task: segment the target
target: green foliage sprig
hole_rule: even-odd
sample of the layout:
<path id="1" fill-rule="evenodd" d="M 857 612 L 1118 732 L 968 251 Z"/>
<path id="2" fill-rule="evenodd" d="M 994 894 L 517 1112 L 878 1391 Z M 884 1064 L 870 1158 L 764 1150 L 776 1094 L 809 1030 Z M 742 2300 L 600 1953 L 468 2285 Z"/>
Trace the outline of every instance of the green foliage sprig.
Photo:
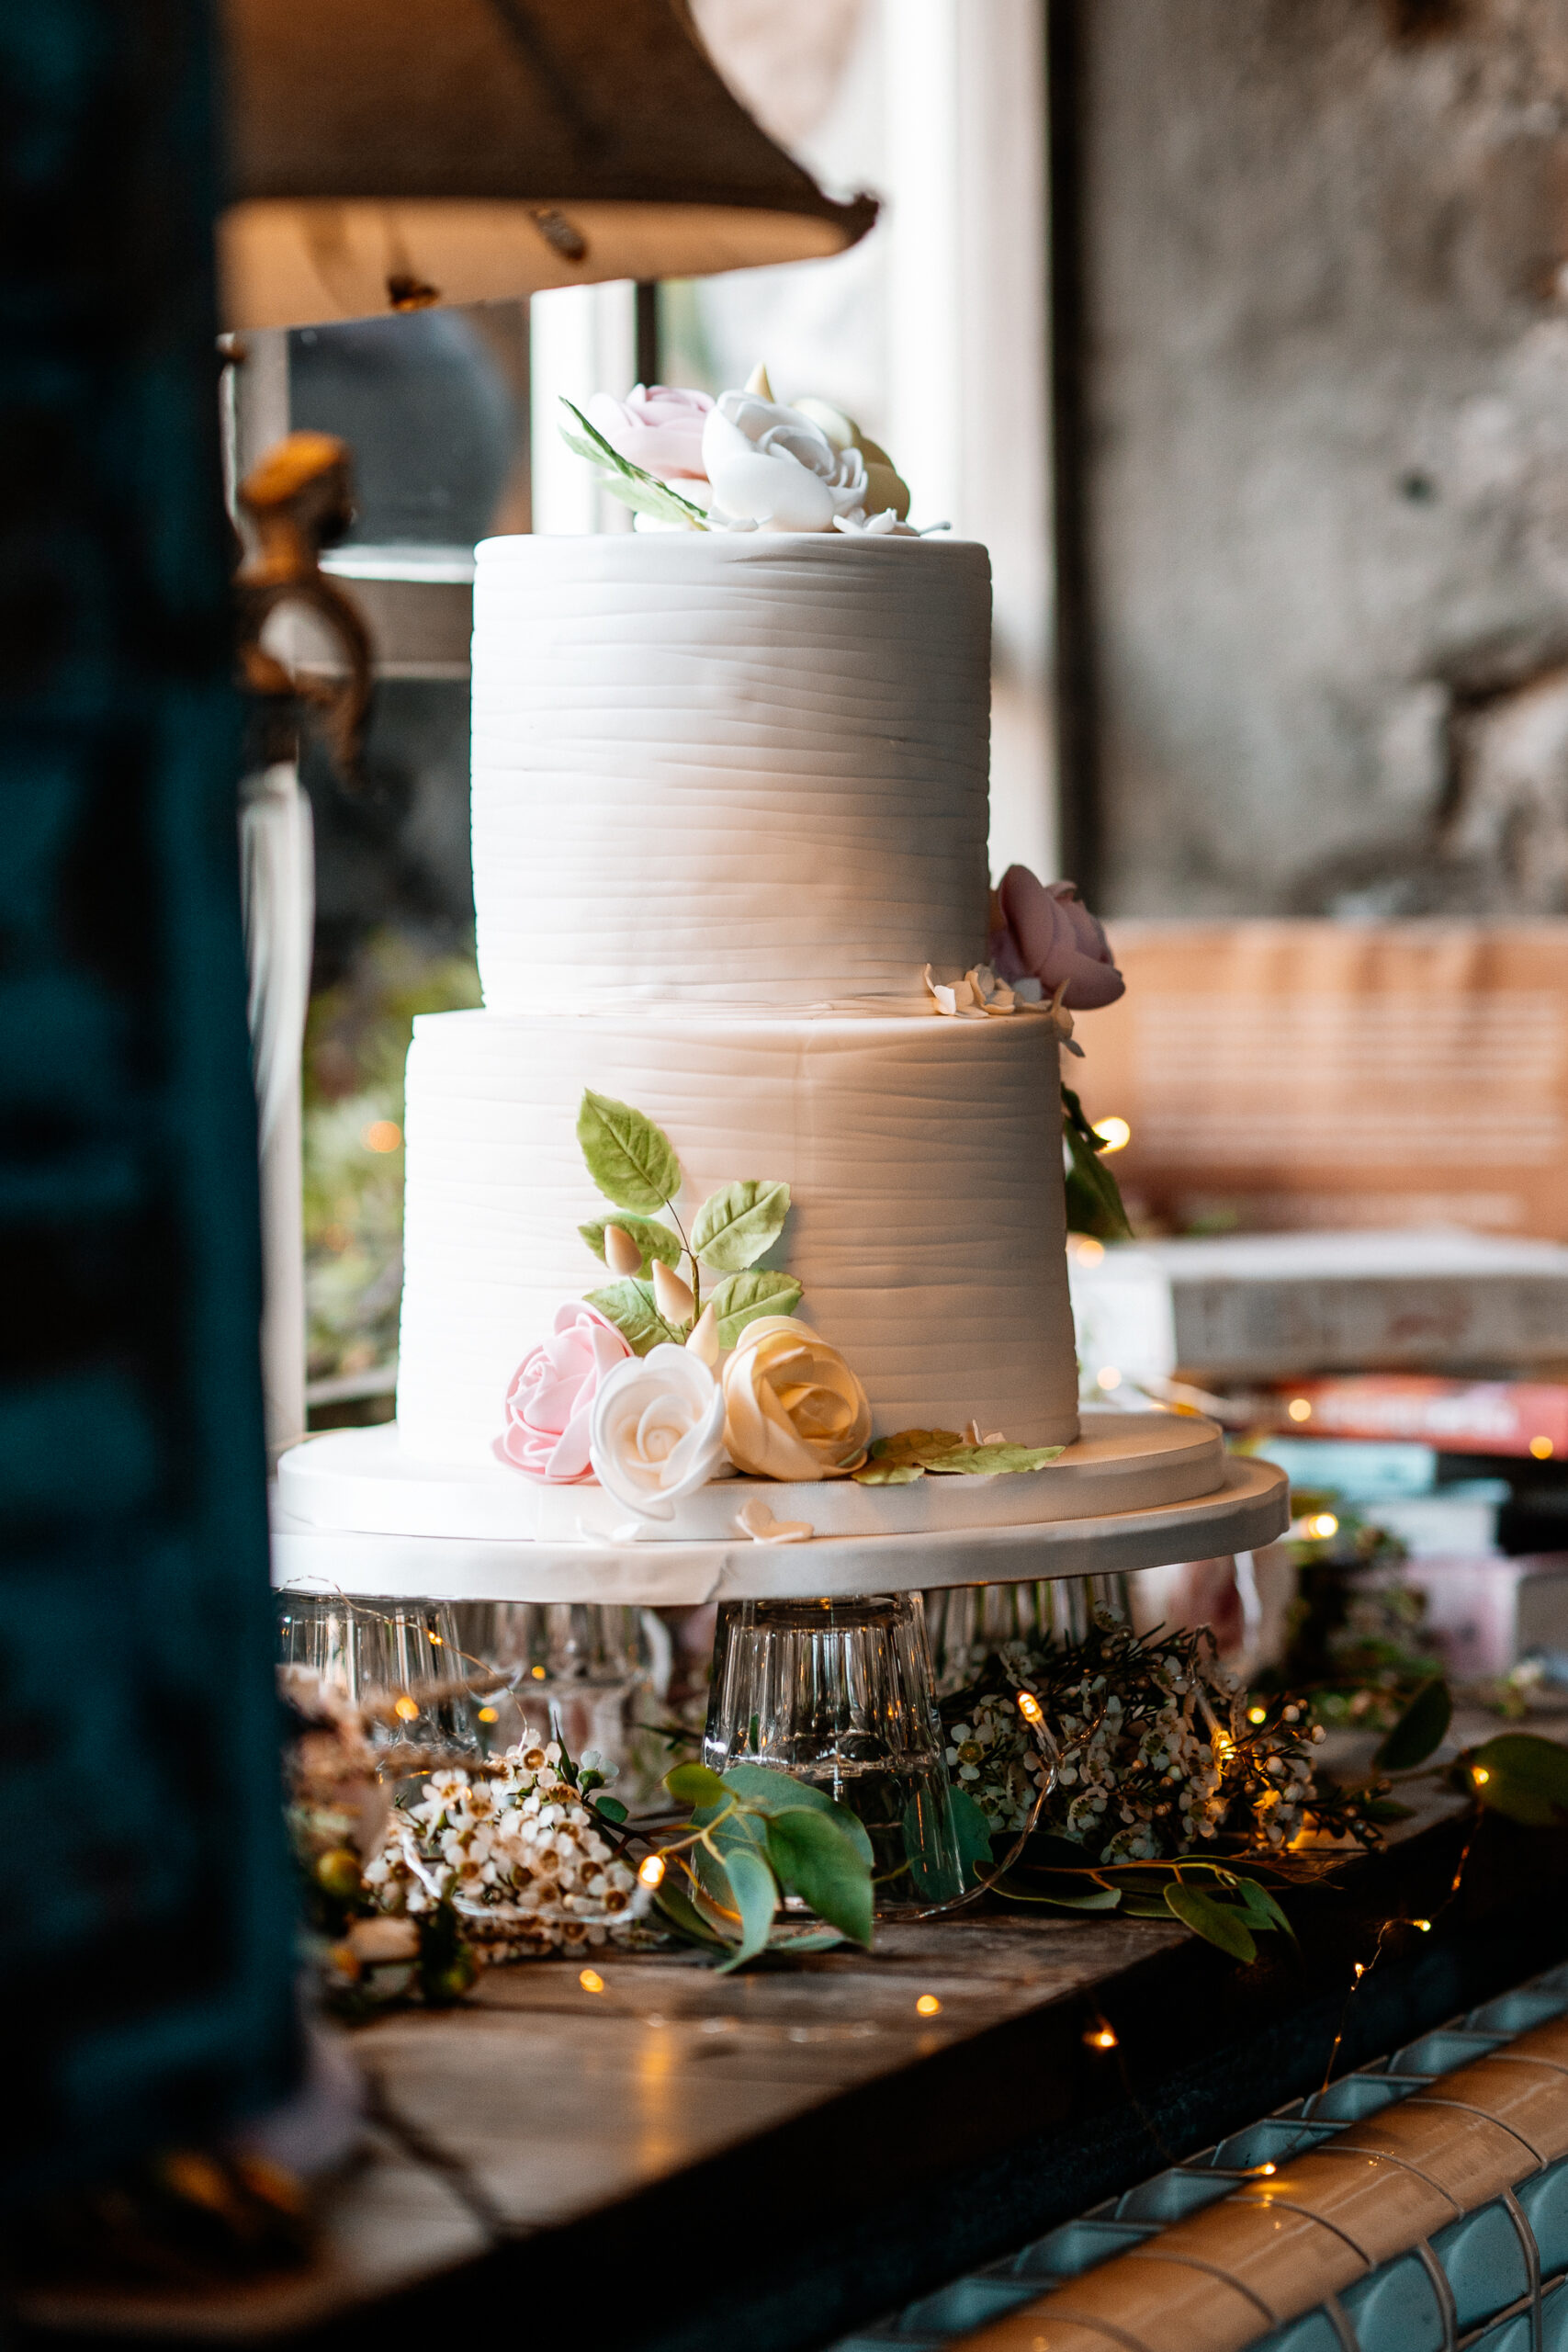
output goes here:
<path id="1" fill-rule="evenodd" d="M 1066 1185 L 1067 1230 L 1106 1240 L 1130 1239 L 1134 1237 L 1115 1177 L 1103 1157 L 1108 1148 L 1088 1119 L 1077 1092 L 1064 1083 L 1061 1089 L 1063 1107 L 1063 1132 L 1068 1154 Z"/>
<path id="2" fill-rule="evenodd" d="M 687 1827 L 656 1849 L 665 1870 L 655 1904 L 675 1933 L 714 1952 L 723 1973 L 769 1951 L 818 1951 L 846 1939 L 869 1949 L 873 1935 L 872 1844 L 859 1818 L 812 1786 L 770 1768 L 741 1763 L 721 1775 L 695 1761 L 676 1765 L 664 1782 L 676 1801 L 693 1808 Z M 776 1925 L 784 1896 L 795 1894 L 818 1916 L 814 1923 Z"/>
<path id="3" fill-rule="evenodd" d="M 607 1227 L 617 1227 L 644 1252 L 639 1271 L 587 1294 L 588 1301 L 614 1323 L 639 1356 L 660 1343 L 683 1341 L 704 1310 L 704 1272 L 719 1277 L 706 1302 L 714 1310 L 721 1347 L 732 1348 L 747 1324 L 762 1315 L 791 1315 L 803 1296 L 801 1283 L 786 1272 L 759 1269 L 755 1264 L 783 1233 L 791 1204 L 790 1187 L 778 1180 L 752 1179 L 724 1185 L 702 1204 L 687 1235 L 675 1205 L 684 1181 L 675 1147 L 659 1124 L 629 1105 L 588 1089 L 583 1094 L 576 1129 L 587 1170 L 600 1191 L 622 1215 L 592 1220 L 578 1228 L 591 1250 L 604 1261 Z M 652 1275 L 655 1261 L 682 1274 L 693 1296 L 690 1315 L 672 1322 L 660 1308 Z"/>
<path id="4" fill-rule="evenodd" d="M 972 1442 L 953 1431 L 909 1430 L 873 1442 L 867 1462 L 851 1476 L 859 1483 L 870 1486 L 901 1485 L 914 1482 L 927 1474 L 991 1476 L 1034 1471 L 1055 1461 L 1065 1450 L 1064 1446 L 1028 1447 L 1000 1440 Z"/>

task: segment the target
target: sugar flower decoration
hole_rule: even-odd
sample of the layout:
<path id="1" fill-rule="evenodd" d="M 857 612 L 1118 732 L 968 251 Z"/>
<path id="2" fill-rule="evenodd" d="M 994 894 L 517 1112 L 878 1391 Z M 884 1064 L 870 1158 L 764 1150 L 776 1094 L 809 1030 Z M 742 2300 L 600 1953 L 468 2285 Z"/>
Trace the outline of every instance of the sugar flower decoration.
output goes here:
<path id="1" fill-rule="evenodd" d="M 496 1448 L 502 1458 L 533 1476 L 554 1483 L 580 1483 L 590 1479 L 590 1422 L 592 1405 L 602 1383 L 615 1367 L 633 1358 L 630 1344 L 606 1317 L 587 1302 L 572 1302 L 559 1307 L 551 1336 L 530 1350 L 513 1376 L 505 1399 L 505 1428 Z"/>
<path id="2" fill-rule="evenodd" d="M 863 1386 L 840 1353 L 797 1317 L 767 1315 L 746 1326 L 724 1368 L 725 1443 L 732 1462 L 744 1472 L 778 1480 L 808 1481 L 845 1475 L 862 1465 L 871 1433 L 871 1410 Z"/>
<path id="3" fill-rule="evenodd" d="M 657 479 L 679 483 L 684 493 L 701 505 L 706 503 L 701 490 L 706 480 L 703 456 L 703 429 L 715 403 L 706 392 L 656 385 L 648 388 L 638 384 L 623 401 L 599 392 L 588 401 L 585 413 L 589 421 L 615 452 Z"/>
<path id="4" fill-rule="evenodd" d="M 672 1520 L 677 1502 L 708 1482 L 724 1459 L 725 1398 L 716 1376 L 699 1354 L 689 1348 L 662 1342 L 644 1356 L 616 1365 L 603 1381 L 594 1398 L 591 1419 L 591 1459 L 601 1486 L 641 1519 Z"/>
<path id="5" fill-rule="evenodd" d="M 703 458 L 713 492 L 713 520 L 782 532 L 820 532 L 832 528 L 836 516 L 864 511 L 867 491 L 865 461 L 858 448 L 836 449 L 824 432 L 802 413 L 748 390 L 722 393 L 703 426 Z"/>
<path id="6" fill-rule="evenodd" d="M 779 1520 L 761 1498 L 754 1498 L 746 1502 L 737 1514 L 737 1529 L 754 1542 L 767 1545 L 779 1545 L 809 1541 L 814 1537 L 815 1530 L 811 1522 L 795 1520 Z"/>
<path id="7" fill-rule="evenodd" d="M 1115 967 L 1104 929 L 1079 899 L 1075 884 L 1064 881 L 1045 887 L 1028 868 L 1016 865 L 1008 869 L 993 897 L 988 950 L 991 964 L 1003 980 L 1015 985 L 1027 977 L 1037 980 L 1045 997 L 1057 997 L 1069 1010 L 1082 1012 L 1107 1006 L 1124 994 L 1124 980 Z"/>

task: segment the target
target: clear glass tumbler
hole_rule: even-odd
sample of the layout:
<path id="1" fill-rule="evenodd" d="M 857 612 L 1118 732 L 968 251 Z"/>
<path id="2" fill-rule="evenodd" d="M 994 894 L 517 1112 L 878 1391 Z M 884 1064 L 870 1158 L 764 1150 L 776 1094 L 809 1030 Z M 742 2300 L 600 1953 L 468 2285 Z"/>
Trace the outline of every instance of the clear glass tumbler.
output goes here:
<path id="1" fill-rule="evenodd" d="M 950 1900 L 964 1891 L 964 1871 L 954 1829 L 921 1600 L 919 1592 L 844 1600 L 733 1601 L 719 1608 L 704 1758 L 717 1772 L 748 1761 L 786 1771 L 818 1787 L 859 1815 L 873 1842 L 878 1915 L 893 1917 Z"/>
<path id="2" fill-rule="evenodd" d="M 454 1606 L 434 1601 L 283 1594 L 278 1601 L 280 1662 L 310 1668 L 355 1705 L 388 1701 L 396 1711 L 392 1721 L 378 1726 L 372 1738 L 394 1770 L 404 1757 L 461 1764 L 479 1755 L 481 1744 L 474 1700 L 466 1688 L 476 1664 L 462 1652 Z"/>
<path id="3" fill-rule="evenodd" d="M 652 1611 L 626 1606 L 584 1603 L 467 1602 L 454 1610 L 457 1635 L 468 1657 L 494 1671 L 500 1685 L 476 1702 L 476 1717 L 485 1752 L 497 1755 L 528 1738 L 549 1739 L 555 1724 L 574 1759 L 593 1749 L 619 1769 L 613 1794 L 635 1811 L 667 1802 L 659 1783 L 671 1758 L 649 1721 L 664 1712 L 673 1657 L 669 1632 Z"/>
<path id="4" fill-rule="evenodd" d="M 1095 1611 L 1102 1608 L 1123 1619 L 1130 1614 L 1126 1576 L 1111 1575 L 959 1586 L 931 1590 L 925 1595 L 936 1686 L 943 1695 L 961 1690 L 977 1676 L 987 1656 L 1010 1642 L 1021 1641 L 1033 1648 L 1067 1645 L 1082 1640 L 1089 1631 Z"/>

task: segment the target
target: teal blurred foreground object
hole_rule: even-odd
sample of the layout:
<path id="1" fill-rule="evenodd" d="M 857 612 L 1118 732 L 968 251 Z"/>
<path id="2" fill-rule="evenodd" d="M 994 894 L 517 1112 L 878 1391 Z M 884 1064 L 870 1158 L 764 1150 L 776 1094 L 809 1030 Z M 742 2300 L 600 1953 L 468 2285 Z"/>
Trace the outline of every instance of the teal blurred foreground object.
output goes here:
<path id="1" fill-rule="evenodd" d="M 105 2175 L 150 2148 L 197 2139 L 287 2090 L 293 2064 L 290 1903 L 276 1781 L 259 1372 L 255 1130 L 244 1020 L 235 810 L 241 718 L 230 676 L 229 550 L 220 488 L 212 284 L 211 29 L 204 0 L 55 0 L 0 12 L 0 444 L 7 453 L 0 503 L 0 1790 L 6 1826 L 0 2008 L 6 2026 L 0 2196 L 6 2203 Z"/>

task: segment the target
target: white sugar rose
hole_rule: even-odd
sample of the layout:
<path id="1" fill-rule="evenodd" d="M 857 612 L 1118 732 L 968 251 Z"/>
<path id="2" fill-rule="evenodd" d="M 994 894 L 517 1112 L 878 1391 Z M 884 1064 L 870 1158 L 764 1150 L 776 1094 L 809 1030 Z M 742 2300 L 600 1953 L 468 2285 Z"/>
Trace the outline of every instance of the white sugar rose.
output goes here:
<path id="1" fill-rule="evenodd" d="M 861 1465 L 871 1433 L 871 1411 L 863 1388 L 840 1354 L 806 1324 L 792 1317 L 761 1317 L 746 1327 L 724 1369 L 725 1444 L 732 1461 L 744 1472 L 778 1480 L 810 1481 L 843 1475 Z"/>
<path id="2" fill-rule="evenodd" d="M 677 1502 L 707 1482 L 723 1463 L 725 1397 L 709 1366 L 687 1348 L 667 1343 L 620 1364 L 603 1381 L 593 1400 L 589 1452 L 593 1472 L 606 1491 L 642 1519 L 671 1520 Z"/>
<path id="3" fill-rule="evenodd" d="M 825 532 L 832 529 L 837 517 L 864 509 L 867 496 L 866 461 L 858 447 L 836 448 L 819 426 L 797 411 L 747 390 L 724 392 L 705 421 L 702 444 L 703 462 L 713 490 L 713 520 L 784 532 Z"/>

